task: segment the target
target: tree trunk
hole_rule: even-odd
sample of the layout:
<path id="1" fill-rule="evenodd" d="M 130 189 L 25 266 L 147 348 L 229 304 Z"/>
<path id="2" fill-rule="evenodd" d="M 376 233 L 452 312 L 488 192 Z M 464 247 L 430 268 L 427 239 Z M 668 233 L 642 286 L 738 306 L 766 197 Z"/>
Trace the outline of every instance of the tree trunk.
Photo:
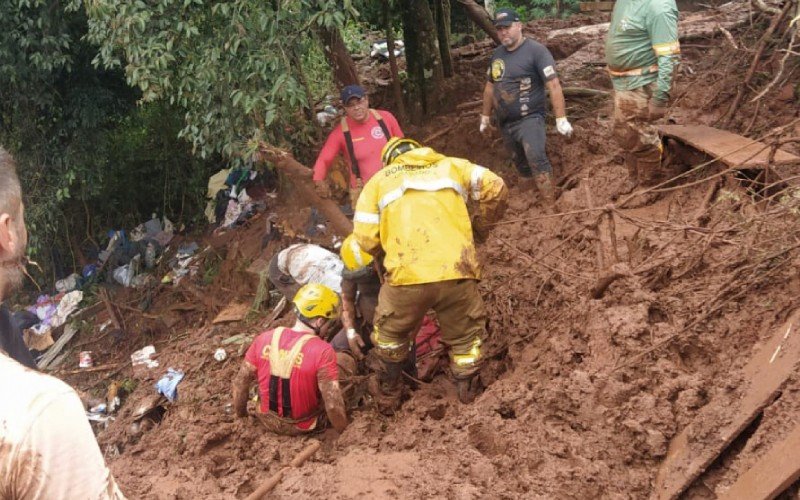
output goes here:
<path id="1" fill-rule="evenodd" d="M 319 27 L 318 33 L 322 41 L 324 53 L 333 71 L 335 82 L 341 87 L 353 84 L 359 84 L 359 80 L 354 61 L 345 46 L 344 42 L 338 29 L 328 29 L 324 27 Z"/>
<path id="2" fill-rule="evenodd" d="M 440 104 L 442 100 L 442 86 L 444 78 L 433 16 L 427 0 L 402 0 L 402 15 L 405 43 L 408 78 L 409 113 L 412 121 L 416 124 L 421 124 L 425 116 L 438 110 Z"/>
<path id="3" fill-rule="evenodd" d="M 494 40 L 495 43 L 499 45 L 501 42 L 494 26 L 492 20 L 486 10 L 472 0 L 457 0 L 466 10 L 468 17 Z"/>
<path id="4" fill-rule="evenodd" d="M 450 0 L 434 0 L 436 24 L 437 28 L 437 35 L 444 77 L 452 77 L 454 73 L 452 59 L 450 51 L 450 27 L 451 23 L 450 10 Z"/>
<path id="5" fill-rule="evenodd" d="M 392 2 L 389 0 L 385 0 L 383 4 L 383 20 L 387 43 L 388 51 L 388 56 L 394 97 L 396 109 L 400 121 L 404 121 L 407 116 L 397 62 L 394 49 L 395 44 L 394 33 L 391 21 L 392 17 L 391 14 Z"/>
<path id="6" fill-rule="evenodd" d="M 316 194 L 312 179 L 312 170 L 306 167 L 293 158 L 288 152 L 262 143 L 260 149 L 261 158 L 271 162 L 281 171 L 287 175 L 300 198 L 318 209 L 330 222 L 330 226 L 334 233 L 344 238 L 352 232 L 353 224 L 342 212 L 333 200 L 321 198 Z"/>

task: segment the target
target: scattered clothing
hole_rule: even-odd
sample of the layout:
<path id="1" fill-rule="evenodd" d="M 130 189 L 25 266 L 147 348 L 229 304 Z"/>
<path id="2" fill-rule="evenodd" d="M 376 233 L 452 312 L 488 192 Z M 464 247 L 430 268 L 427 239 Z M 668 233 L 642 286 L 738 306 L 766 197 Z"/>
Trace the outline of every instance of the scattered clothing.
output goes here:
<path id="1" fill-rule="evenodd" d="M 167 372 L 155 385 L 155 387 L 159 393 L 167 398 L 171 402 L 175 402 L 178 398 L 177 386 L 184 377 L 184 372 L 172 368 L 168 368 Z"/>
<path id="2" fill-rule="evenodd" d="M 302 285 L 313 283 L 325 285 L 337 293 L 341 293 L 341 276 L 343 268 L 343 264 L 339 256 L 317 245 L 311 244 L 294 244 L 278 253 L 274 258 L 274 264 L 270 268 L 280 274 L 270 277 L 270 281 L 279 289 L 288 287 L 296 292 Z M 290 301 L 295 295 L 285 295 Z"/>

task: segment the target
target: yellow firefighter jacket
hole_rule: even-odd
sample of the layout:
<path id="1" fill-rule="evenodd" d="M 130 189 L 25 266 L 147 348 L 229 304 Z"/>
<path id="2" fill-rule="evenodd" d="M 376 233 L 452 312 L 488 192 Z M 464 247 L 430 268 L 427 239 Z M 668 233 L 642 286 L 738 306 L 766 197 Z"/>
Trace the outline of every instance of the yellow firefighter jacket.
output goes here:
<path id="1" fill-rule="evenodd" d="M 361 247 L 371 254 L 385 252 L 384 264 L 390 285 L 410 285 L 465 278 L 480 279 L 480 271 L 473 240 L 473 221 L 479 231 L 501 217 L 506 207 L 507 189 L 502 179 L 489 170 L 463 159 L 446 157 L 424 146 L 402 154 L 372 177 L 365 186 L 358 201 L 354 218 L 354 235 Z M 472 222 L 467 207 L 468 198 L 478 203 Z"/>

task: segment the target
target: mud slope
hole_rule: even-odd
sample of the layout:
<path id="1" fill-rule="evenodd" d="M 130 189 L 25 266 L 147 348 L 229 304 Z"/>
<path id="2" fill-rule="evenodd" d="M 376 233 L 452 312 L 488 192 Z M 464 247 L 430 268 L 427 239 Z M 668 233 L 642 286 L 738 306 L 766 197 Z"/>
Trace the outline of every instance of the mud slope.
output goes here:
<path id="1" fill-rule="evenodd" d="M 761 340 L 798 306 L 800 255 L 796 243 L 800 233 L 797 197 L 757 193 L 750 181 L 731 171 L 712 181 L 703 180 L 723 168 L 715 165 L 695 171 L 655 192 L 632 196 L 621 154 L 610 138 L 610 101 L 604 97 L 572 99 L 567 104 L 577 132 L 571 140 L 549 134 L 549 151 L 563 189 L 556 216 L 546 216 L 532 192 L 520 192 L 497 134 L 482 138 L 477 132 L 477 106 L 489 48 L 458 59 L 460 106 L 411 132 L 420 139 L 443 131 L 431 144 L 445 154 L 466 157 L 502 173 L 512 187 L 510 210 L 480 251 L 486 270 L 481 286 L 490 316 L 485 377 L 489 389 L 470 406 L 457 404 L 452 384 L 443 376 L 417 390 L 396 417 L 385 419 L 368 406 L 355 411 L 352 424 L 336 441 L 323 436 L 323 448 L 302 468 L 288 471 L 274 493 L 276 498 L 644 498 L 651 494 L 654 476 L 671 438 L 716 396 L 742 387 L 737 372 Z M 155 341 L 161 365 L 186 369 L 178 403 L 169 406 L 157 425 L 144 431 L 131 429 L 135 409 L 150 396 L 157 373 L 133 376 L 128 367 L 108 378 L 87 374 L 68 379 L 76 386 L 101 394 L 111 380 L 129 377 L 140 380 L 116 420 L 98 436 L 121 487 L 133 498 L 243 498 L 306 446 L 304 439 L 275 437 L 229 414 L 230 382 L 240 363 L 244 345 L 228 344 L 229 359 L 219 364 L 210 356 L 223 340 L 237 334 L 259 332 L 266 315 L 231 325 L 211 325 L 213 314 L 230 301 L 252 301 L 256 284 L 246 284 L 245 268 L 260 253 L 267 226 L 265 213 L 218 246 L 223 272 L 201 291 L 216 302 L 189 310 L 174 307 L 192 300 L 163 291 L 155 314 L 181 310 L 177 324 L 146 335 L 136 334 L 120 345 L 106 338 L 95 349 L 123 362 L 132 350 Z M 749 57 L 726 46 L 720 36 L 687 42 L 672 115 L 678 123 L 712 123 L 726 111 L 747 64 L 734 71 L 731 61 Z M 793 379 L 778 402 L 694 485 L 693 496 L 711 497 L 729 485 L 796 421 L 800 385 Z M 755 104 L 745 103 L 727 128 L 757 137 L 797 119 L 797 98 L 776 88 L 755 111 Z M 590 292 L 607 270 L 598 268 L 598 207 L 607 207 L 614 221 L 620 276 L 595 300 Z M 561 75 L 565 85 L 606 89 L 610 86 L 600 68 L 581 64 L 575 72 Z M 268 209 L 281 224 L 283 243 L 304 230 L 305 218 L 276 204 Z M 751 47 L 759 35 L 757 23 L 733 32 Z M 568 23 L 530 24 L 530 32 L 543 39 L 550 27 L 566 27 Z M 569 45 L 559 52 L 563 60 L 581 47 Z M 800 174 L 796 165 L 781 172 L 784 177 Z M 785 130 L 788 136 L 800 134 L 796 123 Z M 591 22 L 579 17 L 572 26 Z M 798 85 L 798 75 L 785 85 Z"/>

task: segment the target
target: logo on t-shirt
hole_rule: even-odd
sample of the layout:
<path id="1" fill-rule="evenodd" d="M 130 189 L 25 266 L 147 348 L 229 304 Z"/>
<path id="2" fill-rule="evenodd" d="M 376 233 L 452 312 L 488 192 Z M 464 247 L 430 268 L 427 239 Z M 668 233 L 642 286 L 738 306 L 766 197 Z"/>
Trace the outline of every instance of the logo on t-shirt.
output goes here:
<path id="1" fill-rule="evenodd" d="M 503 59 L 495 59 L 492 63 L 491 70 L 491 74 L 492 80 L 496 81 L 502 78 L 504 74 L 505 70 L 505 65 Z"/>
<path id="2" fill-rule="evenodd" d="M 547 78 L 551 77 L 555 74 L 555 70 L 551 64 L 543 69 L 544 76 Z"/>
<path id="3" fill-rule="evenodd" d="M 371 129 L 371 134 L 372 138 L 377 139 L 385 138 L 382 130 L 380 126 L 376 126 Z"/>

